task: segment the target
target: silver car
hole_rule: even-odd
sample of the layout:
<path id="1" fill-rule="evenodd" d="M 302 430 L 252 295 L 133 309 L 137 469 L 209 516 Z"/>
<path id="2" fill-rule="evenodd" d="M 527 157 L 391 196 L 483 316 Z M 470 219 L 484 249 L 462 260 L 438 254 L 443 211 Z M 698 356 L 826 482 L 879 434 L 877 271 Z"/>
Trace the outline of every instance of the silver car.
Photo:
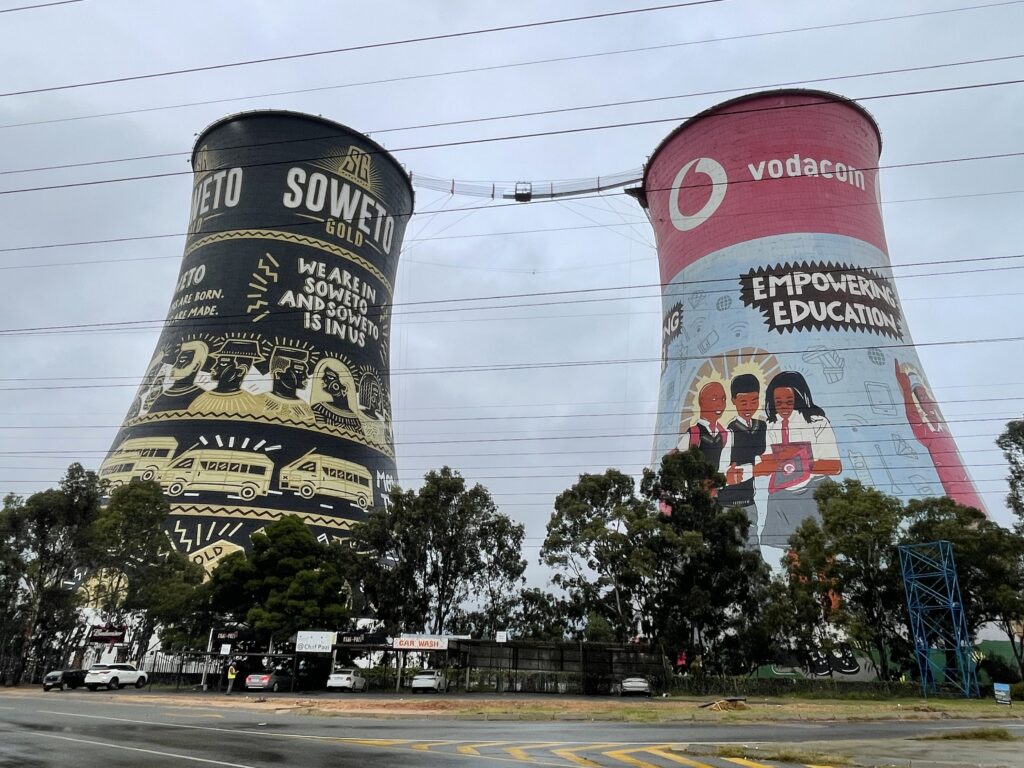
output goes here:
<path id="1" fill-rule="evenodd" d="M 641 695 L 649 697 L 653 695 L 653 691 L 649 681 L 645 677 L 635 676 L 624 678 L 613 686 L 613 692 L 621 696 L 632 695 Z"/>

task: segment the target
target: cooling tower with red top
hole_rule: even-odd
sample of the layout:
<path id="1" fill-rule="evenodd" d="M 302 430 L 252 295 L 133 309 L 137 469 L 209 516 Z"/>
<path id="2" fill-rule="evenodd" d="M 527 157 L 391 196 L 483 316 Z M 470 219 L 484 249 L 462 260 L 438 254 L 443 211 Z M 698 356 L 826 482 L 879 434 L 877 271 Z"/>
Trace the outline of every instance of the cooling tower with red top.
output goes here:
<path id="1" fill-rule="evenodd" d="M 853 478 L 899 498 L 945 495 L 985 511 L 923 370 L 902 311 L 887 252 L 878 183 L 881 137 L 874 119 L 857 103 L 827 92 L 786 89 L 743 96 L 704 111 L 678 127 L 657 148 L 646 166 L 640 198 L 655 229 L 663 295 L 663 358 L 654 457 L 695 446 L 726 475 L 729 484 L 719 492 L 721 502 L 745 508 L 751 521 L 750 545 L 783 548 L 802 520 L 818 515 L 813 492 L 827 479 Z"/>

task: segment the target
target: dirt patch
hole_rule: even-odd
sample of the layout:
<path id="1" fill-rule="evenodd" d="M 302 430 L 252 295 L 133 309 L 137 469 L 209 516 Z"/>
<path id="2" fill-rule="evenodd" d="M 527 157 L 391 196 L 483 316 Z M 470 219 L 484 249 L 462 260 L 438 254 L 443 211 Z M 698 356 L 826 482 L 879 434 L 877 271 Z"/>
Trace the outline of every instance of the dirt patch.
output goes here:
<path id="1" fill-rule="evenodd" d="M 745 711 L 751 709 L 744 701 L 732 700 L 720 700 L 706 705 L 702 705 L 702 709 L 718 712 L 731 711 Z"/>
<path id="2" fill-rule="evenodd" d="M 850 764 L 851 760 L 848 756 L 832 753 L 825 753 L 793 747 L 769 747 L 761 748 L 730 745 L 717 748 L 714 752 L 716 756 L 726 758 L 739 758 L 748 760 L 761 761 L 766 760 L 774 762 L 822 766 L 845 766 Z"/>

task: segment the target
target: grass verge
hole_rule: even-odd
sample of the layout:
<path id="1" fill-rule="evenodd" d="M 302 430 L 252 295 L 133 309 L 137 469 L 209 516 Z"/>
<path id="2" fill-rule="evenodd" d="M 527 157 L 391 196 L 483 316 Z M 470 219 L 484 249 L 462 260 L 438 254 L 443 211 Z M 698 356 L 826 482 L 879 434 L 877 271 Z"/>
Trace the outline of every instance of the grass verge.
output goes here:
<path id="1" fill-rule="evenodd" d="M 920 737 L 919 740 L 969 740 L 992 741 L 1018 741 L 1005 727 L 985 727 L 965 730 L 944 732 Z"/>

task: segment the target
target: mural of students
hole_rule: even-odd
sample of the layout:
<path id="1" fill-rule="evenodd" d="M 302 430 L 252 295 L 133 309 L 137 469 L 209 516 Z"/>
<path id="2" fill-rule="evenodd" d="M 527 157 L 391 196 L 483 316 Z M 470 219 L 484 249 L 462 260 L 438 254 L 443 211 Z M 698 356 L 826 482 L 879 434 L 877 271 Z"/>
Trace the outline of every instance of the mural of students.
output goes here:
<path id="1" fill-rule="evenodd" d="M 196 376 L 206 364 L 209 353 L 209 349 L 205 342 L 197 340 L 182 341 L 177 347 L 171 360 L 173 366 L 170 375 L 173 383 L 157 397 L 149 408 L 149 413 L 185 410 L 205 391 L 195 383 Z"/>
<path id="2" fill-rule="evenodd" d="M 814 492 L 826 476 L 838 475 L 843 469 L 833 429 L 823 409 L 815 405 L 809 388 L 803 376 L 796 371 L 784 371 L 773 377 L 766 390 L 765 407 L 767 418 L 766 443 L 768 451 L 757 460 L 753 470 L 754 476 L 769 476 L 766 518 L 761 537 L 763 545 L 784 548 L 789 538 L 805 519 L 819 517 Z"/>
<path id="3" fill-rule="evenodd" d="M 915 370 L 896 361 L 895 366 L 896 378 L 902 392 L 907 418 L 915 437 L 928 451 L 946 495 L 959 503 L 985 511 L 984 503 L 978 494 L 964 466 L 952 435 L 934 399 Z"/>
<path id="4" fill-rule="evenodd" d="M 359 380 L 359 404 L 363 413 L 368 413 L 371 418 L 363 422 L 363 429 L 368 439 L 378 443 L 390 442 L 392 438 L 390 410 L 387 400 L 386 391 L 377 375 L 372 372 L 364 371 Z"/>
<path id="5" fill-rule="evenodd" d="M 738 415 L 729 423 L 728 428 L 731 438 L 731 448 L 729 452 L 729 467 L 726 473 L 728 485 L 719 491 L 719 503 L 726 508 L 736 506 L 742 507 L 750 521 L 747 542 L 751 548 L 757 548 L 758 511 L 756 507 L 753 469 L 755 463 L 766 451 L 767 422 L 754 417 L 760 407 L 760 382 L 754 374 L 742 374 L 735 377 L 730 384 L 731 401 Z"/>
<path id="6" fill-rule="evenodd" d="M 313 376 L 314 382 L 310 399 L 311 409 L 318 424 L 338 427 L 355 432 L 360 435 L 364 434 L 358 408 L 358 397 L 354 379 L 347 367 L 339 359 L 325 358 L 317 364 Z"/>
<path id="7" fill-rule="evenodd" d="M 717 469 L 720 468 L 722 455 L 728 440 L 728 433 L 718 421 L 726 408 L 726 396 L 724 388 L 720 382 L 713 381 L 703 385 L 698 394 L 699 419 L 689 427 L 685 435 L 681 437 L 678 447 L 681 451 L 696 446 L 711 465 Z"/>
<path id="8" fill-rule="evenodd" d="M 155 400 L 163 389 L 163 379 L 162 370 L 164 363 L 164 355 L 159 349 L 150 362 L 138 391 L 128 411 L 129 416 L 141 416 Z"/>
<path id="9" fill-rule="evenodd" d="M 204 392 L 193 401 L 189 411 L 200 414 L 222 416 L 251 415 L 259 412 L 259 403 L 254 395 L 241 389 L 242 383 L 252 364 L 265 359 L 256 340 L 248 339 L 226 339 L 209 357 L 213 361 L 210 367 L 211 378 L 216 382 L 213 390 Z"/>
<path id="10" fill-rule="evenodd" d="M 310 426 L 315 426 L 316 422 L 313 411 L 305 400 L 300 399 L 298 391 L 305 387 L 309 379 L 309 352 L 304 349 L 282 346 L 273 349 L 270 360 L 270 374 L 272 378 L 272 391 L 258 395 L 260 403 L 259 408 L 263 415 Z"/>

